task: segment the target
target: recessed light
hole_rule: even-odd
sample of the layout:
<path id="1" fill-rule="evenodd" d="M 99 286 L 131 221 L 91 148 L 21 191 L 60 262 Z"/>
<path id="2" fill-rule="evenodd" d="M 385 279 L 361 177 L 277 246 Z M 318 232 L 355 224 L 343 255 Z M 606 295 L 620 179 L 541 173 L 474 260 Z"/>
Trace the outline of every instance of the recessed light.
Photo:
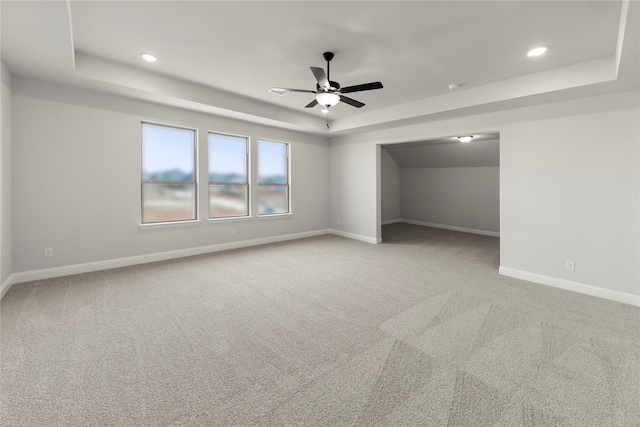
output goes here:
<path id="1" fill-rule="evenodd" d="M 150 62 L 155 62 L 157 61 L 157 57 L 151 54 L 145 53 L 141 54 L 141 56 L 145 61 Z"/>
<path id="2" fill-rule="evenodd" d="M 465 143 L 466 143 L 470 142 L 473 138 L 473 136 L 471 135 L 469 136 L 459 136 L 458 138 L 460 142 Z"/>
<path id="3" fill-rule="evenodd" d="M 527 57 L 532 57 L 539 56 L 543 54 L 547 51 L 548 48 L 545 46 L 540 46 L 542 47 L 537 47 L 531 50 L 527 53 Z"/>

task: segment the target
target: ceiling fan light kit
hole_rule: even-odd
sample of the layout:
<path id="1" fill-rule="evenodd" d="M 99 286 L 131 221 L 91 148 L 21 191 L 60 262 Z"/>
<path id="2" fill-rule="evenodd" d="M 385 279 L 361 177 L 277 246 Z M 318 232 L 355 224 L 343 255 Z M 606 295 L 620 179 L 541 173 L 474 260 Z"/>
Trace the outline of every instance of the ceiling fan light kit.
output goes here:
<path id="1" fill-rule="evenodd" d="M 381 82 L 374 82 L 341 88 L 340 83 L 330 80 L 330 62 L 335 55 L 331 52 L 324 52 L 323 57 L 327 62 L 327 70 L 317 67 L 310 67 L 311 71 L 316 79 L 317 82 L 315 91 L 309 90 L 274 87 L 268 92 L 283 96 L 291 92 L 311 93 L 316 94 L 316 98 L 304 107 L 311 108 L 320 105 L 323 107 L 323 112 L 336 105 L 341 101 L 354 107 L 359 108 L 363 107 L 365 104 L 361 102 L 343 95 L 347 93 L 357 92 L 384 88 Z"/>
<path id="2" fill-rule="evenodd" d="M 334 93 L 327 92 L 323 92 L 316 95 L 316 100 L 319 104 L 328 108 L 329 108 L 337 104 L 340 100 L 340 96 Z"/>

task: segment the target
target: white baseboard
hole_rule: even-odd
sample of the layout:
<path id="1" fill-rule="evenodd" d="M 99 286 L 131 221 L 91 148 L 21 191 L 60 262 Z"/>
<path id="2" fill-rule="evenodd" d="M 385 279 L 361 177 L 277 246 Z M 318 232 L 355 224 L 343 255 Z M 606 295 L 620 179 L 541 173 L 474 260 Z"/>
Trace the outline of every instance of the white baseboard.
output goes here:
<path id="1" fill-rule="evenodd" d="M 330 234 L 332 230 L 320 230 L 269 237 L 198 247 L 128 257 L 57 267 L 14 273 L 12 275 L 12 284 L 57 277 L 103 270 L 147 263 L 222 251 L 303 238 L 321 235 Z M 3 292 L 5 292 L 3 283 Z"/>
<path id="2" fill-rule="evenodd" d="M 0 299 L 2 299 L 6 293 L 10 288 L 14 282 L 14 275 L 10 274 L 0 287 Z"/>
<path id="3" fill-rule="evenodd" d="M 381 225 L 386 225 L 395 223 L 399 223 L 402 222 L 402 219 L 398 218 L 394 219 L 381 221 Z"/>
<path id="4" fill-rule="evenodd" d="M 463 227 L 452 226 L 434 223 L 405 219 L 401 219 L 400 222 L 416 225 L 418 225 L 436 228 L 444 229 L 469 233 L 489 236 L 496 237 L 501 237 L 499 232 L 474 229 Z"/>
<path id="5" fill-rule="evenodd" d="M 640 295 L 637 295 L 585 284 L 538 274 L 501 266 L 499 268 L 499 274 L 540 284 L 553 287 L 588 295 L 619 302 L 636 306 L 640 306 Z"/>
<path id="6" fill-rule="evenodd" d="M 367 236 L 346 232 L 339 230 L 331 229 L 329 233 L 344 237 L 369 243 L 376 244 L 383 242 L 381 238 L 374 238 Z"/>

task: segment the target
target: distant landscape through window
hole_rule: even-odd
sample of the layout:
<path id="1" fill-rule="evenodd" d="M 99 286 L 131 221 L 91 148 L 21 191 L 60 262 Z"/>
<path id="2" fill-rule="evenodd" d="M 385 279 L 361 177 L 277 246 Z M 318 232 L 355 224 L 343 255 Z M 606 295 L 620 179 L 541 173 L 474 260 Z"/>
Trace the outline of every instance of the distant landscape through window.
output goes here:
<path id="1" fill-rule="evenodd" d="M 147 123 L 143 123 L 142 128 L 142 223 L 150 223 L 189 220 L 196 219 L 196 186 L 195 175 L 196 131 L 194 130 Z"/>

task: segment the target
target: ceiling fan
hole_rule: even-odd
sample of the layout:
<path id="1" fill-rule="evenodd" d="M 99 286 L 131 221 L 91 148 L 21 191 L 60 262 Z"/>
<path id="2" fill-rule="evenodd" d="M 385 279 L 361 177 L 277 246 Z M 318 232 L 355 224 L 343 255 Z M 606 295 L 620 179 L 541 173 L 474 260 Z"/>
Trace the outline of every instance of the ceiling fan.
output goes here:
<path id="1" fill-rule="evenodd" d="M 317 81 L 316 91 L 309 90 L 275 87 L 269 90 L 269 92 L 282 96 L 292 92 L 312 93 L 316 95 L 315 99 L 304 107 L 311 108 L 319 104 L 326 108 L 325 113 L 331 107 L 341 101 L 357 108 L 362 108 L 365 104 L 344 95 L 343 94 L 384 88 L 381 82 L 373 82 L 341 88 L 339 83 L 330 80 L 330 62 L 335 55 L 331 52 L 326 52 L 322 55 L 327 62 L 327 69 L 326 73 L 322 68 L 314 67 L 309 67 Z"/>

